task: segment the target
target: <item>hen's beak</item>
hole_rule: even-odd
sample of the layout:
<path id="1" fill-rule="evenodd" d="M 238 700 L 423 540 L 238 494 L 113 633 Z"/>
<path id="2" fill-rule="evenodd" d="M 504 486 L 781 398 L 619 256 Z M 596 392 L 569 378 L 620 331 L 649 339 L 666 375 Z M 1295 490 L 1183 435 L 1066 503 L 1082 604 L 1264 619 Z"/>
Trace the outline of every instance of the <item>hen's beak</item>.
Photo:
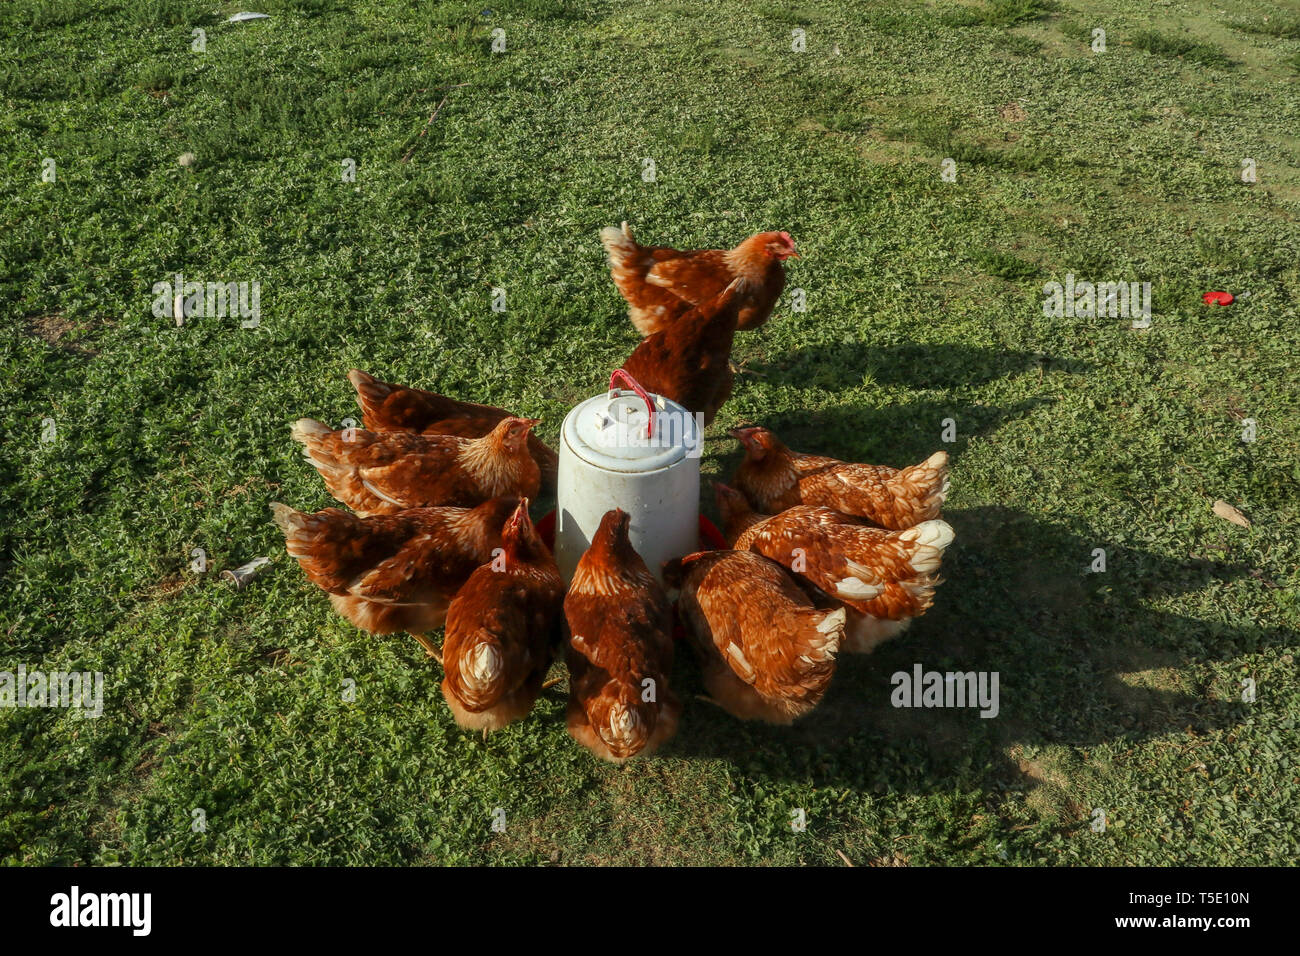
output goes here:
<path id="1" fill-rule="evenodd" d="M 752 435 L 752 431 L 755 426 L 745 426 L 734 428 L 729 430 L 728 434 L 742 443 L 746 449 L 753 449 L 755 446 Z"/>
<path id="2" fill-rule="evenodd" d="M 528 520 L 528 511 L 529 499 L 525 497 L 521 497 L 516 508 L 507 522 L 507 529 L 511 531 L 518 531 L 522 524 Z"/>

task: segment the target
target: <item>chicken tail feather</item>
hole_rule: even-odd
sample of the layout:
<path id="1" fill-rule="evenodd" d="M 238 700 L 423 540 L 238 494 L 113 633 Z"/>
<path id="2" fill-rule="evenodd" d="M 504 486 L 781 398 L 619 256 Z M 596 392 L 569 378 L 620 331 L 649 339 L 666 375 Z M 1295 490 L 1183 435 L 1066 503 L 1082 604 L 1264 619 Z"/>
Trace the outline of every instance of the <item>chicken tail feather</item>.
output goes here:
<path id="1" fill-rule="evenodd" d="M 949 478 L 948 455 L 946 451 L 937 451 L 923 462 L 901 470 L 886 483 L 897 499 L 914 503 L 916 517 L 924 519 L 937 517 L 949 491 Z"/>
<path id="2" fill-rule="evenodd" d="M 954 539 L 954 532 L 951 526 L 939 519 L 932 519 L 921 523 L 899 534 L 900 540 L 914 542 L 917 547 L 909 563 L 918 574 L 928 574 L 937 570 L 941 564 L 943 553 Z"/>
<path id="3" fill-rule="evenodd" d="M 326 440 L 333 435 L 333 431 L 321 422 L 306 417 L 294 423 L 291 429 L 293 439 L 303 445 L 303 454 L 312 464 L 329 482 L 329 474 L 339 471 L 342 466 L 337 457 L 327 446 Z"/>
<path id="4" fill-rule="evenodd" d="M 596 727 L 597 733 L 615 754 L 632 754 L 642 750 L 649 735 L 649 729 L 635 710 L 618 701 L 610 706 L 607 716 L 607 722 Z"/>
<path id="5" fill-rule="evenodd" d="M 348 374 L 348 379 L 356 390 L 358 405 L 368 414 L 374 409 L 381 407 L 383 403 L 394 390 L 394 386 L 389 383 L 384 382 L 358 369 L 352 369 Z"/>
<path id="6" fill-rule="evenodd" d="M 294 440 L 306 445 L 314 439 L 318 439 L 332 433 L 331 428 L 316 420 L 302 417 L 291 426 L 291 433 Z"/>
<path id="7" fill-rule="evenodd" d="M 832 611 L 824 612 L 816 626 L 817 631 L 823 634 L 830 635 L 837 631 L 842 632 L 845 625 L 846 613 L 845 608 L 841 607 Z"/>
<path id="8" fill-rule="evenodd" d="M 636 254 L 640 248 L 633 238 L 629 225 L 625 220 L 620 228 L 611 226 L 603 228 L 600 233 L 601 241 L 607 252 L 611 266 L 616 269 L 624 267 L 627 258 Z"/>
<path id="9" fill-rule="evenodd" d="M 285 537 L 286 551 L 293 557 L 310 559 L 314 569 L 322 573 L 341 573 L 344 557 L 361 551 L 378 531 L 355 516 L 331 507 L 315 514 L 300 512 L 280 502 L 271 502 L 273 519 Z M 333 550 L 320 551 L 321 545 L 334 546 Z"/>
<path id="10" fill-rule="evenodd" d="M 273 513 L 273 519 L 284 535 L 288 542 L 305 526 L 307 516 L 280 502 L 272 502 L 270 506 Z"/>
<path id="11" fill-rule="evenodd" d="M 816 637 L 809 636 L 807 658 L 814 663 L 834 659 L 845 637 L 847 610 L 842 606 L 833 610 L 813 610 L 808 612 Z"/>
<path id="12" fill-rule="evenodd" d="M 501 652 L 493 636 L 482 631 L 482 639 L 467 653 L 463 670 L 463 678 L 468 686 L 478 689 L 487 689 L 500 680 L 503 675 L 503 660 Z"/>

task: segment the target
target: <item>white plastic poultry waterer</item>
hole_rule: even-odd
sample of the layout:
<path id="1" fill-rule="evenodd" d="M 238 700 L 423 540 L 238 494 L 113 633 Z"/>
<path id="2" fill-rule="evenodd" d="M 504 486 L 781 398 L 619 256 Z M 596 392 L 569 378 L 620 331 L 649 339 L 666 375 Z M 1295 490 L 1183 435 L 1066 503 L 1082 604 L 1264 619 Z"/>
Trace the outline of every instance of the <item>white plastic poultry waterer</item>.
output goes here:
<path id="1" fill-rule="evenodd" d="M 607 511 L 619 507 L 630 515 L 630 543 L 658 578 L 664 562 L 698 550 L 700 457 L 703 431 L 702 419 L 675 402 L 647 392 L 620 368 L 611 377 L 609 391 L 580 403 L 564 418 L 559 451 L 555 556 L 562 575 L 568 582 Z M 615 388 L 620 379 L 631 391 Z"/>

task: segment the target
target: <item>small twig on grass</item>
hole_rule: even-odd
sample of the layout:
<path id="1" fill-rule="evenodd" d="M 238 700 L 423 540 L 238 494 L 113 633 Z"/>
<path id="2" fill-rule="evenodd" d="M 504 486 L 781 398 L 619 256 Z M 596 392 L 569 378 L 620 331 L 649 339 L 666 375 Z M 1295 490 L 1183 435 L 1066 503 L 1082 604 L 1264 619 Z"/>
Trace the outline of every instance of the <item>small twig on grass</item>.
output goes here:
<path id="1" fill-rule="evenodd" d="M 836 849 L 835 852 L 837 854 L 847 867 L 853 868 L 854 864 L 850 860 L 842 851 Z"/>
<path id="2" fill-rule="evenodd" d="M 403 157 L 399 161 L 404 164 L 408 162 L 411 156 L 422 138 L 426 135 L 427 131 L 450 96 L 450 90 L 471 85 L 468 83 L 462 83 L 443 88 L 448 89 L 447 94 L 443 98 L 427 120 L 425 127 L 421 129 L 416 141 Z"/>
<path id="3" fill-rule="evenodd" d="M 1271 589 L 1277 589 L 1281 586 L 1266 576 L 1262 571 L 1255 569 L 1250 571 L 1250 576 L 1258 580 L 1267 587 Z"/>

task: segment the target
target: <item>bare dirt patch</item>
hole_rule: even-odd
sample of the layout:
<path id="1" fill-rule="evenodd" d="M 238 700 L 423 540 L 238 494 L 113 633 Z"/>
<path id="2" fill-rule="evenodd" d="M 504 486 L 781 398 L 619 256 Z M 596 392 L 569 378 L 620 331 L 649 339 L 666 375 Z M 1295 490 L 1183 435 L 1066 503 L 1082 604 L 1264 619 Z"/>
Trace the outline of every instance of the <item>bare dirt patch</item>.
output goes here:
<path id="1" fill-rule="evenodd" d="M 1011 101 L 1000 107 L 998 112 L 1001 118 L 1009 122 L 1024 122 L 1028 117 L 1027 113 L 1023 107 L 1016 101 Z"/>
<path id="2" fill-rule="evenodd" d="M 65 340 L 69 334 L 84 331 L 89 326 L 70 320 L 57 312 L 45 315 L 27 317 L 24 321 L 25 330 L 30 335 L 40 339 L 52 347 L 58 348 L 70 353 L 85 356 L 92 356 L 98 354 L 95 350 Z"/>

